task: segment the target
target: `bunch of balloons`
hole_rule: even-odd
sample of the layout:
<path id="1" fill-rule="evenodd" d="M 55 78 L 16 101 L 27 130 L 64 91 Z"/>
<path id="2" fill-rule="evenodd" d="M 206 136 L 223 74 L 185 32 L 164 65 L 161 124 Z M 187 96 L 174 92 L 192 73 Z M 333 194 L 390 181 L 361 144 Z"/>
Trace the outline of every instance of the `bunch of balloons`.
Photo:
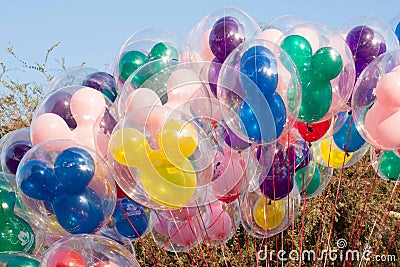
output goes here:
<path id="1" fill-rule="evenodd" d="M 0 203 L 0 263 L 10 266 L 138 266 L 134 256 L 123 247 L 149 234 L 160 247 L 171 252 L 187 251 L 201 243 L 215 247 L 228 241 L 242 224 L 245 230 L 255 237 L 264 238 L 284 231 L 296 218 L 302 199 L 318 196 L 328 184 L 335 168 L 344 168 L 356 163 L 369 151 L 374 170 L 384 179 L 398 181 L 400 173 L 400 93 L 400 52 L 399 48 L 400 22 L 392 29 L 382 21 L 370 17 L 347 22 L 339 30 L 291 16 L 284 16 L 259 25 L 246 13 L 238 9 L 226 7 L 212 12 L 195 25 L 183 41 L 172 33 L 158 29 L 147 29 L 136 32 L 119 48 L 117 55 L 106 71 L 85 67 L 74 67 L 59 74 L 49 83 L 35 112 L 30 127 L 9 133 L 0 141 Z M 24 253 L 32 253 L 37 260 Z"/>

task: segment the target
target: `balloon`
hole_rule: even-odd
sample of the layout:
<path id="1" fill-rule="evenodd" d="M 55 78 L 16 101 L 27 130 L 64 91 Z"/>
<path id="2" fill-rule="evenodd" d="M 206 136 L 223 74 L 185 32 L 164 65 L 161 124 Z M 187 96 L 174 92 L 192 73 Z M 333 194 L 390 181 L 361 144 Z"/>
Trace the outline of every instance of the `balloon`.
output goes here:
<path id="1" fill-rule="evenodd" d="M 227 212 L 221 207 L 215 207 L 211 206 L 206 209 L 206 213 L 204 216 L 204 227 L 206 231 L 206 236 L 213 240 L 227 240 L 232 229 L 232 222 L 231 218 Z"/>
<path id="2" fill-rule="evenodd" d="M 138 51 L 129 51 L 122 55 L 119 61 L 119 74 L 120 78 L 124 81 L 126 81 L 131 74 L 137 69 L 148 62 L 148 60 L 147 56 L 142 53 Z"/>
<path id="3" fill-rule="evenodd" d="M 224 138 L 225 143 L 230 147 L 236 150 L 244 150 L 250 147 L 251 145 L 250 143 L 246 142 L 240 138 L 227 126 L 225 127 L 226 131 L 226 134 Z"/>
<path id="4" fill-rule="evenodd" d="M 217 91 L 218 79 L 222 63 L 218 58 L 214 58 L 210 64 L 208 72 L 208 80 L 211 91 L 216 98 L 217 96 Z"/>
<path id="5" fill-rule="evenodd" d="M 190 124 L 177 120 L 169 120 L 163 127 L 159 134 L 160 150 L 152 150 L 149 145 L 146 138 L 137 130 L 133 128 L 123 128 L 113 133 L 110 142 L 110 153 L 115 160 L 124 165 L 135 167 L 140 169 L 141 179 L 144 189 L 153 200 L 161 204 L 171 207 L 181 207 L 188 203 L 192 197 L 195 191 L 197 177 L 191 163 L 186 157 L 190 156 L 196 148 L 198 139 L 196 130 Z"/>
<path id="6" fill-rule="evenodd" d="M 69 266 L 78 267 L 86 267 L 88 266 L 84 258 L 79 254 L 73 251 L 64 249 L 66 250 L 59 250 L 50 256 L 47 260 L 46 266 L 49 267 L 71 267 Z"/>
<path id="7" fill-rule="evenodd" d="M 107 261 L 105 262 L 100 262 L 96 263 L 91 267 L 120 267 L 120 266 L 114 263 Z"/>
<path id="8" fill-rule="evenodd" d="M 313 71 L 315 76 L 320 80 L 324 81 L 328 80 L 328 81 L 333 79 L 339 75 L 342 70 L 343 64 L 341 56 L 338 51 L 330 47 L 324 47 L 317 50 L 313 56 L 311 62 L 311 68 Z"/>
<path id="9" fill-rule="evenodd" d="M 95 167 L 94 160 L 88 152 L 81 148 L 73 147 L 65 150 L 60 153 L 55 160 L 54 167 L 55 173 L 59 180 L 62 181 L 64 191 L 69 194 L 82 193 L 88 185 L 92 179 L 94 175 L 95 171 Z"/>
<path id="10" fill-rule="evenodd" d="M 257 199 L 254 205 L 253 210 L 253 214 L 254 220 L 258 226 L 264 229 L 273 229 L 278 227 L 283 221 L 285 214 L 285 207 L 283 201 L 275 201 L 262 196 Z"/>
<path id="11" fill-rule="evenodd" d="M 301 77 L 303 76 L 305 72 L 309 71 L 312 55 L 312 49 L 310 43 L 303 37 L 299 35 L 291 35 L 286 37 L 281 44 L 281 47 L 288 53 L 295 65 Z"/>
<path id="12" fill-rule="evenodd" d="M 16 174 L 19 164 L 22 158 L 31 147 L 32 147 L 29 141 L 24 140 L 20 140 L 12 143 L 6 148 L 5 155 L 5 160 L 6 166 L 8 169 L 12 174 Z"/>
<path id="13" fill-rule="evenodd" d="M 295 172 L 296 173 L 295 178 L 296 184 L 301 191 L 306 193 L 306 196 L 309 196 L 316 192 L 319 187 L 321 183 L 321 176 L 320 172 L 318 168 L 315 168 L 315 171 L 311 172 L 309 168 L 303 168 Z"/>
<path id="14" fill-rule="evenodd" d="M 161 42 L 156 44 L 152 47 L 152 48 L 149 54 L 149 60 L 151 61 L 159 59 L 166 60 L 166 59 L 173 60 L 179 60 L 179 53 L 177 49 L 173 45 L 168 43 Z"/>
<path id="15" fill-rule="evenodd" d="M 379 166 L 378 167 L 379 172 L 387 179 L 395 181 L 399 181 L 400 177 L 400 157 L 399 157 L 392 151 L 384 151 L 380 156 L 378 159 Z"/>
<path id="16" fill-rule="evenodd" d="M 211 50 L 216 57 L 222 62 L 226 59 L 229 54 L 238 46 L 245 41 L 244 32 L 243 34 L 244 29 L 240 22 L 236 18 L 229 16 L 221 18 L 214 24 L 210 33 L 209 39 L 209 43 Z"/>
<path id="17" fill-rule="evenodd" d="M 22 219 L 18 216 L 14 214 L 14 209 L 16 201 L 16 197 L 14 191 L 9 191 L 5 188 L 0 185 L 0 240 L 1 238 L 0 247 L 0 252 L 11 251 L 18 251 L 31 253 L 35 247 L 35 236 L 33 231 L 29 224 Z"/>
<path id="18" fill-rule="evenodd" d="M 351 158 L 352 157 L 352 153 L 344 152 L 335 147 L 333 144 L 326 139 L 323 139 L 320 145 L 320 154 L 323 160 L 328 167 L 335 168 L 341 167 L 345 165 Z"/>
<path id="19" fill-rule="evenodd" d="M 70 93 L 62 91 L 56 91 L 50 95 L 48 99 L 45 103 L 44 105 L 44 109 L 50 113 L 52 113 L 56 114 L 62 118 L 67 124 L 70 129 L 75 129 L 77 125 L 77 124 L 71 112 L 70 105 L 70 101 L 72 96 Z"/>
<path id="20" fill-rule="evenodd" d="M 334 141 L 337 146 L 343 151 L 348 152 L 354 152 L 360 149 L 365 143 L 365 141 L 358 132 L 352 115 L 348 115 L 346 119 L 345 124 L 341 127 L 339 129 L 333 136 Z M 335 124 L 337 123 L 336 121 Z"/>
<path id="21" fill-rule="evenodd" d="M 396 35 L 399 41 L 400 41 L 400 22 L 399 22 L 396 27 L 395 32 Z"/>
<path id="22" fill-rule="evenodd" d="M 122 236 L 130 238 L 137 238 L 143 235 L 147 229 L 149 222 L 146 212 L 144 210 L 143 206 L 139 204 L 132 200 L 126 199 L 128 198 L 118 199 L 113 216 L 115 225 L 117 230 Z"/>
<path id="23" fill-rule="evenodd" d="M 82 85 L 88 87 L 93 88 L 99 91 L 113 102 L 114 102 L 117 96 L 117 94 L 114 77 L 111 75 L 105 72 L 97 72 L 90 74 L 83 80 Z"/>
<path id="24" fill-rule="evenodd" d="M 30 256 L 24 254 L 18 253 L 0 253 L 0 263 L 2 266 L 9 267 L 39 267 L 40 263 L 36 260 Z"/>
<path id="25" fill-rule="evenodd" d="M 249 86 L 246 85 L 246 82 L 251 81 L 255 83 L 264 96 L 268 99 L 275 91 L 278 85 L 278 81 L 277 62 L 273 53 L 267 48 L 263 46 L 252 46 L 242 55 L 240 65 L 240 71 L 250 79 L 241 79 L 243 89 L 246 90 Z"/>
<path id="26" fill-rule="evenodd" d="M 314 142 L 318 140 L 324 136 L 328 131 L 330 127 L 331 123 L 331 119 L 328 120 L 311 124 L 305 123 L 298 121 L 294 124 L 303 139 L 306 141 L 310 142 Z"/>
<path id="27" fill-rule="evenodd" d="M 293 187 L 294 183 L 295 158 L 289 158 L 294 153 L 289 153 L 281 144 L 277 144 L 276 150 L 272 166 L 269 170 L 267 174 L 263 176 L 261 181 L 260 188 L 262 194 L 271 199 L 276 200 L 281 199 L 287 196 L 291 191 Z"/>
<path id="28" fill-rule="evenodd" d="M 130 93 L 126 100 L 126 113 L 131 112 L 140 108 L 147 107 L 160 106 L 162 105 L 160 99 L 156 93 L 152 90 L 147 88 L 138 88 Z"/>
<path id="29" fill-rule="evenodd" d="M 185 247 L 191 247 L 195 246 L 199 242 L 201 238 L 201 233 L 200 235 L 201 230 L 200 226 L 196 218 L 192 218 L 182 221 L 173 221 L 169 222 L 169 228 L 168 233 L 172 242 L 174 243 L 174 245 Z"/>

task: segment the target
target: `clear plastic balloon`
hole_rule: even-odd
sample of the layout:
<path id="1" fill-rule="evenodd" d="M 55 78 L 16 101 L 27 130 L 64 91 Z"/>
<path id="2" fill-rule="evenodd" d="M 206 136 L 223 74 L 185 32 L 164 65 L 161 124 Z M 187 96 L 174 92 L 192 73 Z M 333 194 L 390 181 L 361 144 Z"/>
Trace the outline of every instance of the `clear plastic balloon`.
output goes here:
<path id="1" fill-rule="evenodd" d="M 4 253 L 0 253 L 0 263 L 2 266 L 19 267 L 38 267 L 40 266 L 40 262 L 32 256 L 28 254 L 24 253 L 16 252 L 2 252 Z"/>
<path id="2" fill-rule="evenodd" d="M 261 28 L 262 32 L 261 32 L 255 37 L 258 39 L 263 39 L 275 43 L 279 45 L 282 38 L 284 34 L 283 33 L 288 31 L 297 25 L 302 24 L 306 22 L 303 18 L 295 16 L 289 15 L 283 15 L 261 24 Z"/>
<path id="3" fill-rule="evenodd" d="M 346 41 L 352 53 L 355 64 L 357 78 L 365 68 L 376 58 L 381 54 L 399 49 L 399 42 L 390 26 L 385 22 L 378 18 L 370 16 L 364 16 L 355 18 L 343 24 L 343 25 L 339 30 L 340 33 Z"/>
<path id="4" fill-rule="evenodd" d="M 162 209 L 180 208 L 190 205 L 200 205 L 204 202 L 205 192 L 210 188 L 213 175 L 213 162 L 215 153 L 212 142 L 197 122 L 185 114 L 177 110 L 173 110 L 163 106 L 155 106 L 153 107 L 141 108 L 128 114 L 117 125 L 111 137 L 109 147 L 109 159 L 116 175 L 115 179 L 123 191 L 131 198 L 137 202 L 149 208 Z"/>
<path id="5" fill-rule="evenodd" d="M 226 242 L 231 238 L 232 238 L 238 228 L 240 223 L 239 208 L 238 200 L 228 203 L 226 203 L 219 201 L 207 204 L 204 208 L 204 211 L 201 216 L 201 227 L 203 227 L 205 235 L 203 239 L 203 242 L 208 245 L 217 246 L 222 244 Z"/>
<path id="6" fill-rule="evenodd" d="M 217 57 L 218 63 L 222 63 L 235 48 L 242 43 L 253 38 L 256 34 L 260 32 L 260 28 L 255 20 L 243 11 L 242 10 L 230 7 L 225 7 L 212 11 L 203 18 L 190 31 L 185 40 L 189 47 L 189 60 L 193 62 L 200 61 L 206 61 L 210 62 Z"/>
<path id="7" fill-rule="evenodd" d="M 400 139 L 398 133 L 400 124 L 398 108 L 400 107 L 400 97 L 398 93 L 400 88 L 400 50 L 386 53 L 380 56 L 368 65 L 359 77 L 353 94 L 352 105 L 354 121 L 360 134 L 369 144 L 375 148 L 385 150 L 394 150 L 400 148 Z"/>
<path id="8" fill-rule="evenodd" d="M 151 231 L 153 239 L 160 248 L 172 252 L 186 252 L 198 245 L 204 236 L 203 230 L 201 226 L 201 218 L 198 211 L 194 212 L 191 210 L 183 210 L 184 216 L 177 217 L 169 211 L 159 211 L 151 210 Z"/>
<path id="9" fill-rule="evenodd" d="M 181 43 L 182 43 L 176 35 L 163 29 L 147 28 L 136 32 L 128 38 L 120 48 L 115 60 L 114 66 L 115 68 L 113 72 L 117 86 L 117 90 L 120 91 L 124 83 L 133 72 L 149 62 L 160 59 L 168 61 L 173 60 L 179 61 L 179 55 L 182 50 Z M 163 64 L 159 64 L 157 70 L 153 70 L 155 71 L 163 69 Z"/>
<path id="10" fill-rule="evenodd" d="M 43 259 L 40 266 L 44 267 L 63 266 L 85 267 L 89 266 L 98 267 L 140 267 L 134 256 L 123 246 L 109 238 L 97 235 L 82 234 L 67 237 L 53 244 L 49 249 L 45 251 Z"/>
<path id="11" fill-rule="evenodd" d="M 2 171 L 16 175 L 17 170 L 20 162 L 22 158 L 26 153 L 32 146 L 30 139 L 30 132 L 29 128 L 22 128 L 24 129 L 19 129 L 8 133 L 1 139 L 2 145 L 0 148 L 0 159 L 1 167 Z M 14 186 L 15 182 L 10 183 Z"/>
<path id="12" fill-rule="evenodd" d="M 355 69 L 351 52 L 345 41 L 338 32 L 324 25 L 315 23 L 298 24 L 284 33 L 280 42 L 281 47 L 287 52 L 293 61 L 299 73 L 299 79 L 302 86 L 302 100 L 298 120 L 305 123 L 315 123 L 328 120 L 339 112 L 346 108 L 347 103 L 352 91 L 355 79 Z"/>
<path id="13" fill-rule="evenodd" d="M 394 32 L 399 42 L 400 42 L 400 15 L 399 15 L 397 16 L 396 16 L 392 19 L 390 20 L 389 24 Z"/>
<path id="14" fill-rule="evenodd" d="M 81 86 L 71 86 L 62 88 L 47 96 L 37 108 L 33 117 L 30 130 L 32 143 L 35 145 L 49 140 L 62 139 L 69 139 L 74 140 L 95 150 L 105 158 L 107 154 L 109 136 L 116 124 L 116 116 L 112 106 L 112 102 L 100 92 L 92 88 Z"/>
<path id="15" fill-rule="evenodd" d="M 370 150 L 370 160 L 372 164 L 374 170 L 380 178 L 390 181 L 400 182 L 400 158 L 398 154 L 393 151 L 378 151 L 371 147 Z"/>
<path id="16" fill-rule="evenodd" d="M 212 117 L 212 107 L 206 82 L 193 70 L 193 64 L 181 63 L 177 61 L 157 60 L 153 60 L 136 71 L 128 78 L 121 91 L 118 106 L 119 117 L 121 118 L 127 113 L 143 107 L 164 106 L 175 110 L 176 109 L 183 112 L 199 121 L 206 123 L 208 119 Z M 154 71 L 159 65 L 163 65 L 162 70 Z M 139 80 L 140 85 L 134 83 Z"/>
<path id="17" fill-rule="evenodd" d="M 276 44 L 260 39 L 256 39 L 244 43 L 231 53 L 222 66 L 219 76 L 217 88 L 217 93 L 223 118 L 230 129 L 241 139 L 254 144 L 261 144 L 272 143 L 288 132 L 293 125 L 298 114 L 301 101 L 301 89 L 295 68 L 288 55 Z"/>
<path id="18" fill-rule="evenodd" d="M 115 241 L 122 245 L 130 251 L 133 255 L 134 256 L 136 255 L 133 241 L 135 240 L 132 240 L 121 235 L 116 231 L 112 228 L 102 228 L 98 233 L 97 231 L 97 235 L 100 235 L 106 237 Z"/>
<path id="19" fill-rule="evenodd" d="M 41 229 L 47 229 L 47 233 L 57 236 L 64 236 L 69 234 L 94 233 L 107 224 L 114 210 L 116 198 L 116 191 L 113 176 L 106 162 L 94 151 L 71 140 L 53 140 L 36 145 L 24 156 L 17 173 L 17 192 L 21 207 L 35 226 Z"/>
<path id="20" fill-rule="evenodd" d="M 30 216 L 23 212 L 19 204 L 15 191 L 15 186 L 13 186 L 7 181 L 11 181 L 15 182 L 15 176 L 11 174 L 0 172 L 0 234 L 1 238 L 0 247 L 0 252 L 21 252 L 34 254 L 38 252 L 44 240 L 44 233 L 43 229 L 36 228 L 30 221 Z"/>
<path id="21" fill-rule="evenodd" d="M 255 191 L 253 192 L 246 191 L 241 195 L 239 199 L 240 215 L 242 224 L 245 230 L 251 235 L 257 238 L 268 238 L 281 232 L 291 225 L 299 210 L 300 202 L 300 195 L 296 186 L 295 186 L 288 196 L 279 200 L 273 200 L 266 197 L 259 192 Z"/>

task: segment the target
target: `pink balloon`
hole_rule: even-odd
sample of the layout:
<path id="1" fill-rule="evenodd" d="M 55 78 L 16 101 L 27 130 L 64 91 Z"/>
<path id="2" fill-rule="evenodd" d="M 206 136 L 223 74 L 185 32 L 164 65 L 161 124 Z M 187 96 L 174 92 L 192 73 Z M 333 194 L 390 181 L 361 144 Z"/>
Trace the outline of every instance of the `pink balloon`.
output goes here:
<path id="1" fill-rule="evenodd" d="M 154 221 L 154 226 L 153 230 L 162 235 L 168 235 L 168 221 L 166 221 L 164 217 L 156 214 L 155 217 Z"/>
<path id="2" fill-rule="evenodd" d="M 33 144 L 38 144 L 49 140 L 62 139 L 74 139 L 73 135 L 66 122 L 59 116 L 53 113 L 46 113 L 37 117 L 34 121 L 31 126 L 32 140 Z"/>
<path id="3" fill-rule="evenodd" d="M 169 222 L 169 230 L 168 232 L 172 242 L 179 246 L 188 247 L 195 245 L 199 241 L 201 236 L 200 231 L 200 226 L 197 219 L 191 219 L 184 221 L 175 221 Z"/>
<path id="4" fill-rule="evenodd" d="M 98 118 L 103 116 L 106 108 L 106 105 L 104 97 L 101 92 L 94 89 L 87 87 L 85 87 L 75 92 L 72 97 L 70 103 L 71 113 L 76 121 L 78 125 L 78 127 L 84 125 L 88 125 L 92 126 L 98 119 Z"/>
<path id="5" fill-rule="evenodd" d="M 207 29 L 202 35 L 200 42 L 200 49 L 202 54 L 203 60 L 208 61 L 212 61 L 214 58 L 215 57 L 211 50 L 210 46 L 209 45 L 209 36 L 211 32 L 211 29 Z"/>
<path id="6" fill-rule="evenodd" d="M 152 90 L 147 88 L 138 88 L 128 95 L 127 99 L 126 100 L 126 107 L 125 109 L 127 113 L 144 107 L 152 107 L 156 105 L 161 107 L 161 101 L 157 94 Z"/>
<path id="7" fill-rule="evenodd" d="M 168 79 L 167 83 L 168 103 L 166 105 L 172 108 L 177 107 L 184 104 L 188 101 L 192 99 L 193 97 L 200 89 L 202 85 L 199 78 L 196 73 L 188 69 L 178 69 L 173 72 Z"/>
<path id="8" fill-rule="evenodd" d="M 223 208 L 219 206 L 219 207 L 212 206 L 211 208 L 207 208 L 204 218 L 204 226 L 208 237 L 213 240 L 226 240 L 229 236 L 232 229 L 232 222 L 231 218 L 227 212 Z"/>
<path id="9" fill-rule="evenodd" d="M 376 93 L 377 101 L 378 101 L 388 107 L 399 108 L 400 108 L 400 69 L 399 72 L 397 72 L 393 70 L 393 71 L 386 74 L 381 78 L 377 84 L 376 89 Z"/>
<path id="10" fill-rule="evenodd" d="M 256 39 L 263 39 L 274 43 L 279 44 L 279 42 L 282 38 L 284 35 L 280 30 L 271 28 L 269 29 L 265 29 L 264 31 L 257 35 Z"/>

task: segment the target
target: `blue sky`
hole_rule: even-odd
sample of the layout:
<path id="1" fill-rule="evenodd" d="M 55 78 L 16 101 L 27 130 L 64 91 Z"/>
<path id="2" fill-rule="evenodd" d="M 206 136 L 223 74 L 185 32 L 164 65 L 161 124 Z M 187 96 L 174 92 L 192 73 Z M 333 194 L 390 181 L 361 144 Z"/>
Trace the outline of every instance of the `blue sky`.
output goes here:
<path id="1" fill-rule="evenodd" d="M 321 0 L 297 1 L 289 0 L 221 1 L 157 1 L 153 0 L 133 1 L 101 1 L 79 1 L 75 0 L 65 1 L 46 1 L 0 0 L 0 61 L 6 62 L 9 67 L 21 66 L 5 52 L 10 41 L 13 45 L 15 50 L 19 57 L 29 62 L 37 61 L 41 62 L 46 50 L 53 44 L 60 41 L 61 45 L 56 50 L 51 59 L 52 66 L 58 66 L 53 59 L 65 57 L 67 66 L 75 66 L 85 61 L 87 66 L 103 70 L 116 54 L 119 48 L 128 37 L 139 29 L 153 27 L 166 29 L 184 38 L 187 32 L 202 18 L 211 11 L 224 6 L 232 6 L 242 9 L 259 22 L 266 22 L 282 15 L 292 15 L 299 16 L 311 21 L 316 21 L 334 27 L 339 27 L 351 19 L 359 16 L 370 15 L 378 17 L 387 22 L 400 15 L 400 5 L 398 0 L 366 0 L 362 1 L 342 0 L 325 1 Z M 33 73 L 16 71 L 10 74 L 17 77 L 22 81 L 29 81 L 33 79 L 42 79 Z"/>

